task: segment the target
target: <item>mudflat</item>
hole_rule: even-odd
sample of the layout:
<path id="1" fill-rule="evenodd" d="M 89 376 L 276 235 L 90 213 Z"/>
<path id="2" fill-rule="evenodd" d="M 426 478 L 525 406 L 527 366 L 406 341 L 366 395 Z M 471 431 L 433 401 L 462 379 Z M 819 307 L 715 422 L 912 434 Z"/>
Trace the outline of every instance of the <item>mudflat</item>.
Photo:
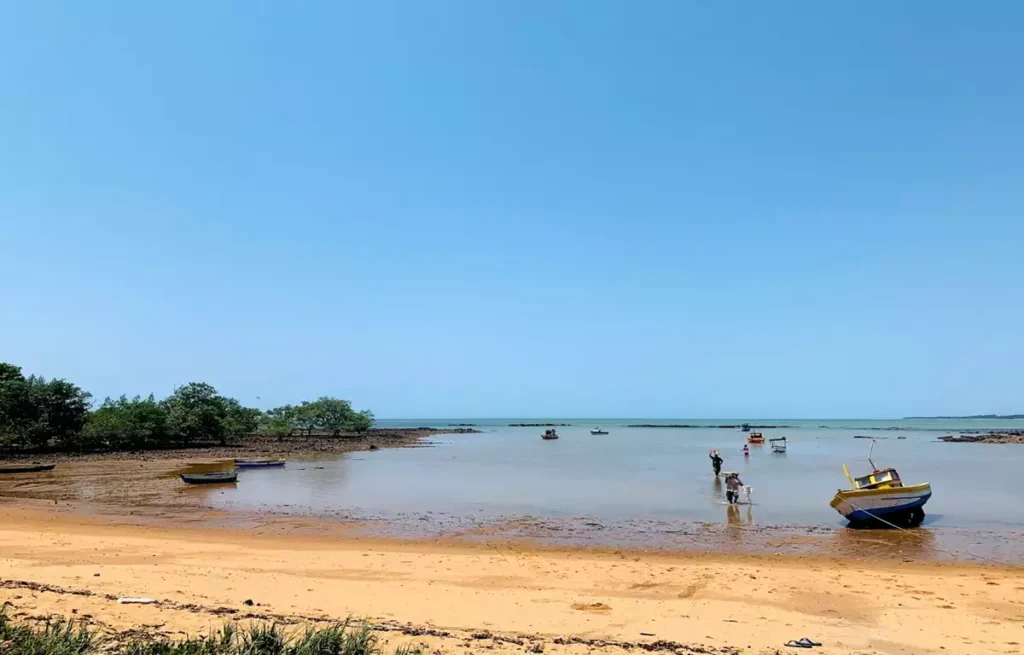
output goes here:
<path id="1" fill-rule="evenodd" d="M 110 631 L 141 629 L 170 634 L 203 632 L 228 620 L 270 620 L 285 624 L 359 617 L 371 622 L 390 645 L 424 643 L 433 653 L 542 650 L 549 653 L 624 652 L 641 644 L 650 651 L 711 653 L 786 653 L 785 642 L 805 636 L 823 644 L 818 653 L 1017 653 L 1024 638 L 1024 573 L 1019 567 L 741 553 L 722 555 L 540 546 L 526 541 L 471 541 L 441 538 L 412 540 L 370 538 L 340 526 L 329 532 L 308 531 L 292 519 L 269 517 L 262 523 L 211 528 L 211 521 L 173 526 L 70 513 L 43 501 L 0 499 L 0 598 L 13 616 L 34 617 L 53 614 L 82 618 Z M 151 605 L 119 605 L 119 597 L 147 597 L 159 601 Z"/>

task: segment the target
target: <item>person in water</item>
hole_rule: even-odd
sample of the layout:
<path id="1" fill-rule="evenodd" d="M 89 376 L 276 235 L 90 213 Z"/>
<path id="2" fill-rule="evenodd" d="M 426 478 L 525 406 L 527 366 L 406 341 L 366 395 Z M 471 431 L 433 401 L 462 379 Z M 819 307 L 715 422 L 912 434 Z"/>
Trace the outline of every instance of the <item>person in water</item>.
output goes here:
<path id="1" fill-rule="evenodd" d="M 740 488 L 744 485 L 737 474 L 731 474 L 726 480 L 726 492 L 727 500 L 730 505 L 736 504 L 739 500 Z"/>
<path id="2" fill-rule="evenodd" d="M 749 456 L 749 446 L 745 444 L 743 447 L 743 455 L 746 456 L 744 457 Z"/>
<path id="3" fill-rule="evenodd" d="M 724 461 L 717 450 L 711 450 L 709 456 L 711 459 L 714 472 L 716 476 L 720 474 L 722 465 Z"/>

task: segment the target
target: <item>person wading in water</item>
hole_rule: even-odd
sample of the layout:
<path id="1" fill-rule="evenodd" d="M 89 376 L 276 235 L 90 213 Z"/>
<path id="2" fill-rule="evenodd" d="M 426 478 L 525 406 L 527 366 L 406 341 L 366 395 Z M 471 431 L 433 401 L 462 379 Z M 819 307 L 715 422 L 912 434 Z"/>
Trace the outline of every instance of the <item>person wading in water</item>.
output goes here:
<path id="1" fill-rule="evenodd" d="M 727 500 L 730 505 L 734 505 L 739 501 L 740 491 L 743 484 L 738 475 L 734 473 L 728 476 L 726 480 L 726 494 Z"/>
<path id="2" fill-rule="evenodd" d="M 720 454 L 718 450 L 711 450 L 709 456 L 712 462 L 713 469 L 716 476 L 720 474 L 722 465 L 724 461 Z"/>

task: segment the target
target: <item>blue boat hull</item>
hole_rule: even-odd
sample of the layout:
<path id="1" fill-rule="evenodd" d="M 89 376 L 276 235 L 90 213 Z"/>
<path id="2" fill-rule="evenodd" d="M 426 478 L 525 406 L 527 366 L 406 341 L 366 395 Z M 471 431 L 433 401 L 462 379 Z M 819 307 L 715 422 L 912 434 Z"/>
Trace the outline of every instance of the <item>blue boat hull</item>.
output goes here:
<path id="1" fill-rule="evenodd" d="M 876 517 L 884 517 L 894 515 L 904 514 L 916 509 L 923 507 L 931 497 L 931 492 L 926 495 L 923 495 L 916 499 L 907 503 L 883 508 L 874 508 L 869 511 L 855 510 L 845 517 L 852 522 L 869 521 Z"/>

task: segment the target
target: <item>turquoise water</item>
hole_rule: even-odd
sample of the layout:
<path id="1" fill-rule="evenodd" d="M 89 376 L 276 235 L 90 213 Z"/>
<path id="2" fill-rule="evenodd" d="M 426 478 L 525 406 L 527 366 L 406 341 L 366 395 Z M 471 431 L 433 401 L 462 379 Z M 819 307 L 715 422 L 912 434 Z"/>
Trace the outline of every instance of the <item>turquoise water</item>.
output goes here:
<path id="1" fill-rule="evenodd" d="M 855 474 L 870 471 L 867 457 L 871 440 L 853 438 L 860 434 L 877 439 L 873 457 L 878 467 L 896 466 L 906 483 L 931 481 L 934 491 L 925 526 L 953 530 L 1006 532 L 1024 531 L 1024 508 L 1016 483 L 1024 462 L 1024 445 L 949 444 L 936 441 L 941 434 L 998 428 L 1024 428 L 1024 421 L 971 420 L 865 421 L 757 419 L 702 420 L 470 419 L 380 421 L 381 427 L 474 423 L 485 432 L 432 437 L 433 447 L 362 452 L 330 460 L 291 461 L 283 471 L 244 471 L 237 487 L 214 495 L 210 501 L 217 507 L 393 519 L 423 516 L 593 518 L 610 522 L 635 520 L 721 522 L 728 520 L 721 483 L 712 473 L 707 451 L 717 447 L 725 458 L 724 470 L 736 470 L 753 490 L 753 504 L 744 509 L 744 523 L 763 526 L 839 527 L 846 523 L 827 505 L 837 489 L 847 485 L 840 465 L 847 463 Z M 787 435 L 790 449 L 783 455 L 772 454 L 769 448 L 752 446 L 749 459 L 740 454 L 746 437 L 740 430 L 706 427 L 691 429 L 627 428 L 630 422 L 718 425 L 746 422 L 790 427 L 761 430 L 766 438 Z M 558 428 L 561 440 L 541 441 L 542 428 L 510 428 L 508 422 L 569 422 L 573 426 Z M 597 437 L 588 431 L 599 424 L 611 432 Z"/>

